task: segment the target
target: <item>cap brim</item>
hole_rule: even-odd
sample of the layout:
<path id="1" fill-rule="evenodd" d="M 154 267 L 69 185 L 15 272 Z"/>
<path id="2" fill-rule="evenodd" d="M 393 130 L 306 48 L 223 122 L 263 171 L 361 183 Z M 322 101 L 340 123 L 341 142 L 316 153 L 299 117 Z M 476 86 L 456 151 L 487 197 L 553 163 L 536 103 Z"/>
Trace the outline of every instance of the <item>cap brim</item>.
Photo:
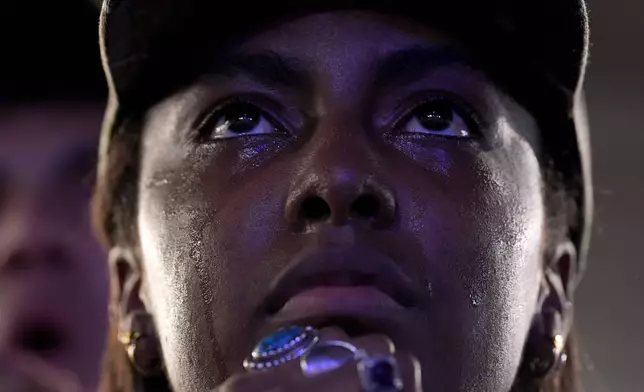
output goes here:
<path id="1" fill-rule="evenodd" d="M 588 44 L 586 11 L 583 0 L 543 0 L 536 2 L 504 0 L 475 1 L 469 0 L 453 0 L 448 2 L 404 0 L 374 1 L 315 1 L 303 2 L 277 1 L 254 6 L 246 2 L 225 2 L 193 0 L 107 0 L 103 6 L 102 25 L 102 42 L 106 64 L 114 84 L 115 92 L 121 94 L 140 85 L 141 74 L 150 70 L 155 63 L 172 68 L 191 51 L 213 45 L 249 28 L 262 25 L 298 13 L 336 9 L 364 9 L 401 14 L 431 25 L 444 28 L 457 35 L 469 32 L 464 38 L 492 49 L 507 54 L 548 74 L 563 87 L 571 91 L 575 91 L 586 56 Z"/>

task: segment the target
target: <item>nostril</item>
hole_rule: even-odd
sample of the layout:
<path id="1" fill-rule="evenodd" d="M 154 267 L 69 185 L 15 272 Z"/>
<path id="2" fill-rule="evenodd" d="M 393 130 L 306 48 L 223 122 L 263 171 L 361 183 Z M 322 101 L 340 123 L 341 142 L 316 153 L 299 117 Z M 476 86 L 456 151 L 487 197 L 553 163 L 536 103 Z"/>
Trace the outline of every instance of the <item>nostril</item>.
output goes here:
<path id="1" fill-rule="evenodd" d="M 325 220 L 329 218 L 331 214 L 331 209 L 328 203 L 323 199 L 319 197 L 310 197 L 303 201 L 301 208 L 301 214 L 302 218 L 310 222 L 313 221 L 320 221 Z"/>
<path id="2" fill-rule="evenodd" d="M 360 196 L 352 203 L 351 208 L 351 212 L 358 217 L 365 219 L 376 219 L 380 211 L 380 202 L 375 196 L 366 194 Z"/>

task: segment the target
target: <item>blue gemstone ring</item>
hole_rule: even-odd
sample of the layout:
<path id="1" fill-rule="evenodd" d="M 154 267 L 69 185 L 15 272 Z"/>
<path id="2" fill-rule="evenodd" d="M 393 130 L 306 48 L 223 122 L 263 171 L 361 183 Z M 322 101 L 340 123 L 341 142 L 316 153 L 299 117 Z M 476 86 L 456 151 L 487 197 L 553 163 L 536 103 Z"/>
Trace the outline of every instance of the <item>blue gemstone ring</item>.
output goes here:
<path id="1" fill-rule="evenodd" d="M 266 370 L 280 365 L 300 357 L 310 350 L 319 341 L 319 335 L 317 330 L 309 326 L 305 327 L 297 326 L 289 326 L 278 330 L 272 334 L 261 339 L 257 344 L 250 355 L 244 360 L 243 365 L 245 369 L 249 371 Z"/>
<path id="2" fill-rule="evenodd" d="M 403 383 L 398 366 L 397 362 L 393 356 L 387 355 L 371 356 L 364 357 L 358 360 L 358 372 L 362 389 L 365 392 L 399 392 L 403 390 Z"/>

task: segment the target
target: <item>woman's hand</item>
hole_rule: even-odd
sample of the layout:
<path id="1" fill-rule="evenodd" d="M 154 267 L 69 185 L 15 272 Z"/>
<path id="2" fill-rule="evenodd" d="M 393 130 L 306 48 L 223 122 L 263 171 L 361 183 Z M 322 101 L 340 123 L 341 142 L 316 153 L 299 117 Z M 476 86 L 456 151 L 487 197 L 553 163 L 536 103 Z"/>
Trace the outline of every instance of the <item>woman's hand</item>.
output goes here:
<path id="1" fill-rule="evenodd" d="M 358 371 L 357 361 L 352 361 L 340 368 L 313 377 L 304 375 L 300 367 L 300 360 L 297 359 L 276 367 L 270 370 L 250 372 L 234 375 L 217 388 L 213 392 L 248 392 L 263 391 L 298 392 L 302 391 L 317 392 L 337 391 L 342 392 L 363 392 Z M 370 335 L 351 339 L 339 328 L 325 328 L 320 331 L 320 342 L 335 340 L 347 342 L 364 351 L 370 356 L 377 355 L 390 355 L 395 357 L 403 384 L 403 392 L 422 392 L 421 373 L 420 365 L 413 355 L 396 351 L 393 342 L 383 335 Z"/>
<path id="2" fill-rule="evenodd" d="M 64 371 L 53 368 L 43 361 L 34 357 L 12 352 L 8 353 L 0 353 L 0 385 L 2 391 L 13 392 L 80 392 L 81 389 L 73 376 Z"/>

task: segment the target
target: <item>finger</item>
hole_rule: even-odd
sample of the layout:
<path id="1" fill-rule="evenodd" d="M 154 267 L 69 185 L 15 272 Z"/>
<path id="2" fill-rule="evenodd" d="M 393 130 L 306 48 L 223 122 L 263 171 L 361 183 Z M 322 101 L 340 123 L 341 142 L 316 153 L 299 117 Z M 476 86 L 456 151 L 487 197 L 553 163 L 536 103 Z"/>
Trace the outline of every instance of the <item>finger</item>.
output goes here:
<path id="1" fill-rule="evenodd" d="M 389 355 L 395 353 L 395 346 L 393 342 L 390 338 L 385 335 L 379 334 L 373 334 L 371 335 L 367 335 L 355 338 L 349 342 L 354 345 L 354 346 L 365 351 L 369 355 Z"/>
<path id="2" fill-rule="evenodd" d="M 344 353 L 349 356 L 348 361 L 345 365 L 340 366 L 336 369 L 329 368 L 318 373 L 317 370 L 314 374 L 308 374 L 303 371 L 293 375 L 292 380 L 300 384 L 308 385 L 312 379 L 322 383 L 327 384 L 337 378 L 341 379 L 340 383 L 358 384 L 359 380 L 357 377 L 357 360 L 363 355 L 391 355 L 395 350 L 394 344 L 387 336 L 380 334 L 367 335 L 351 339 L 341 330 L 336 328 L 334 329 L 329 329 L 325 335 L 325 339 L 321 340 L 317 347 L 319 348 L 333 340 L 347 343 L 357 349 L 359 353 L 354 353 L 352 361 L 351 357 L 351 353 Z M 329 357 L 340 358 L 342 357 L 331 353 L 335 350 L 336 354 L 340 351 L 348 349 L 333 345 L 327 348 Z M 351 380 L 348 379 L 349 375 L 353 377 Z M 328 384 L 325 388 L 332 388 Z M 313 365 L 313 369 L 319 366 Z M 324 340 L 331 337 L 334 339 Z M 322 365 L 323 369 L 327 365 Z M 334 362 L 330 358 L 329 361 Z M 326 382 L 327 379 L 331 381 Z"/>
<path id="3" fill-rule="evenodd" d="M 298 384 L 302 386 L 302 390 L 313 391 L 327 391 L 331 390 L 338 391 L 363 391 L 360 376 L 360 365 L 358 361 L 352 362 L 338 369 L 313 377 L 304 377 L 299 380 Z M 412 355 L 405 353 L 399 352 L 394 354 L 382 354 L 385 355 L 392 355 L 396 363 L 398 374 L 402 382 L 404 392 L 422 392 L 422 374 L 419 361 Z"/>
<path id="4" fill-rule="evenodd" d="M 332 326 L 323 328 L 319 332 L 319 337 L 320 341 L 329 341 L 334 340 L 349 341 L 349 337 L 344 330 L 338 327 Z"/>
<path id="5" fill-rule="evenodd" d="M 233 391 L 237 392 L 252 391 L 267 391 L 272 389 L 289 390 L 295 385 L 307 385 L 311 383 L 311 378 L 304 375 L 300 366 L 300 360 L 296 359 L 270 369 L 234 375 L 218 388 L 217 391 Z M 390 355 L 395 351 L 395 347 L 391 339 L 384 335 L 371 335 L 350 339 L 342 329 L 337 327 L 327 327 L 319 330 L 320 342 L 326 342 L 335 340 L 347 342 L 365 351 L 370 355 Z M 316 383 L 333 384 L 324 388 L 330 388 L 338 382 L 341 390 L 350 385 L 359 386 L 359 380 L 357 376 L 356 363 L 353 361 L 348 364 L 331 372 L 315 377 Z M 335 380 L 340 377 L 340 381 Z"/>
<path id="6" fill-rule="evenodd" d="M 293 386 L 288 389 L 283 389 L 286 391 L 329 392 L 327 391 L 350 392 L 358 392 L 362 391 L 357 369 L 357 363 L 353 361 L 337 369 L 311 377 L 307 377 L 302 374 L 294 380 Z"/>
<path id="7" fill-rule="evenodd" d="M 401 379 L 402 379 L 405 392 L 422 392 L 422 370 L 419 362 L 413 355 L 406 353 L 399 352 L 394 355 L 399 371 Z"/>
<path id="8" fill-rule="evenodd" d="M 288 390 L 288 385 L 299 382 L 303 377 L 302 370 L 300 364 L 300 359 L 298 358 L 272 368 L 259 371 L 254 371 L 235 375 L 228 379 L 217 391 L 265 391 L 279 387 L 284 390 Z M 326 342 L 336 340 L 348 342 L 350 340 L 347 334 L 340 327 L 331 326 L 323 328 L 319 332 L 319 342 Z"/>
<path id="9" fill-rule="evenodd" d="M 312 377 L 302 377 L 294 384 L 295 389 L 283 389 L 286 391 L 298 391 L 323 392 L 331 391 L 354 392 L 359 392 L 363 390 L 360 379 L 357 362 L 350 362 L 350 363 L 335 370 Z M 399 371 L 399 375 L 403 382 L 403 392 L 422 392 L 422 385 L 421 370 L 419 362 L 414 356 L 404 353 L 399 352 L 393 355 Z"/>
<path id="10" fill-rule="evenodd" d="M 216 390 L 219 391 L 264 391 L 285 385 L 300 377 L 302 372 L 299 358 L 271 368 L 233 375 Z M 325 341 L 337 340 L 348 341 L 348 335 L 340 328 L 333 326 L 321 329 L 318 333 L 320 342 Z"/>

